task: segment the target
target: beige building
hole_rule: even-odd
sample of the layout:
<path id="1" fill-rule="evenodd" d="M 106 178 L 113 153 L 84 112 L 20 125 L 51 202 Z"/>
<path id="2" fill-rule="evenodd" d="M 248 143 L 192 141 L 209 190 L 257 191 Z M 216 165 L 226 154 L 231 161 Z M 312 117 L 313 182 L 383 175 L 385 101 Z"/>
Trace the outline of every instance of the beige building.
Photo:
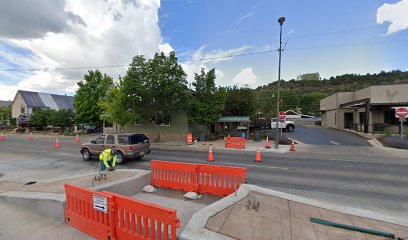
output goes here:
<path id="1" fill-rule="evenodd" d="M 18 90 L 13 101 L 11 105 L 11 110 L 12 118 L 17 118 L 23 114 L 28 114 L 28 115 L 32 114 L 35 109 L 51 109 L 55 110 L 64 109 L 69 109 L 74 110 L 73 105 L 73 101 L 74 97 L 70 96 L 53 94 L 37 92 Z"/>
<path id="2" fill-rule="evenodd" d="M 391 126 L 398 126 L 398 119 L 395 118 L 395 110 L 391 107 L 400 106 L 408 106 L 408 84 L 404 84 L 400 85 L 391 85 L 373 86 L 353 92 L 340 92 L 332 95 L 320 101 L 320 110 L 322 114 L 322 127 L 341 129 L 353 129 L 357 131 L 370 132 L 381 131 L 384 127 Z"/>

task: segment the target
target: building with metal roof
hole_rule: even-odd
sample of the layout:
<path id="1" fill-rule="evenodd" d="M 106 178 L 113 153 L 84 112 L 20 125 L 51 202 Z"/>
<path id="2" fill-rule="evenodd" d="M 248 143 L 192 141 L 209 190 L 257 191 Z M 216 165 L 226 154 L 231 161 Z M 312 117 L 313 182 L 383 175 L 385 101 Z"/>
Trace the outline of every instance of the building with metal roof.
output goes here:
<path id="1" fill-rule="evenodd" d="M 51 109 L 55 110 L 66 109 L 74 110 L 73 103 L 74 97 L 72 96 L 61 95 L 46 93 L 18 90 L 14 99 L 11 105 L 12 114 L 12 118 L 18 118 L 22 114 L 32 114 L 33 110 L 38 109 Z"/>
<path id="2" fill-rule="evenodd" d="M 390 85 L 372 86 L 353 92 L 339 92 L 321 100 L 320 103 L 320 110 L 322 114 L 322 126 L 325 127 L 340 129 L 353 129 L 357 131 L 362 131 L 366 133 L 380 131 L 387 126 L 394 126 L 398 129 L 398 119 L 395 118 L 395 111 L 392 107 L 401 106 L 408 106 L 408 84 L 401 84 L 399 85 Z"/>
<path id="3" fill-rule="evenodd" d="M 11 105 L 12 103 L 12 101 L 4 101 L 0 100 L 0 108 L 7 107 Z"/>

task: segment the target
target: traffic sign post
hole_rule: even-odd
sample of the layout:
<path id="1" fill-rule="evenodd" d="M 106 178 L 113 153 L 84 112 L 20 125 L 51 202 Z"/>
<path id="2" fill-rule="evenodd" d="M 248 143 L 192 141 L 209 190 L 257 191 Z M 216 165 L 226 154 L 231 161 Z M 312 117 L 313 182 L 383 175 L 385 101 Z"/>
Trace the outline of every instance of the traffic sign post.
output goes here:
<path id="1" fill-rule="evenodd" d="M 286 113 L 282 111 L 279 112 L 279 117 L 280 121 L 284 121 L 286 118 Z M 283 126 L 283 122 L 281 122 L 281 128 L 280 126 L 281 135 L 282 137 Z M 276 123 L 278 124 L 278 122 Z M 278 126 L 280 125 L 276 125 Z"/>
<path id="2" fill-rule="evenodd" d="M 402 142 L 403 138 L 403 120 L 408 117 L 408 107 L 395 107 L 395 117 L 400 119 L 400 139 Z"/>
<path id="3" fill-rule="evenodd" d="M 286 113 L 282 111 L 280 113 L 280 120 L 285 120 L 286 118 Z"/>

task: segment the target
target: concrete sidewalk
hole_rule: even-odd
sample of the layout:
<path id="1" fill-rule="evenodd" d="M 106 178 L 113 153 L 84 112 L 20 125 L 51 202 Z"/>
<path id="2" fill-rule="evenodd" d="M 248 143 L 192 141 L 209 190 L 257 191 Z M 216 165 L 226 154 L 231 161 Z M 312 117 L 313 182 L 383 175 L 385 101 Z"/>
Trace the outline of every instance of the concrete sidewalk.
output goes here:
<path id="1" fill-rule="evenodd" d="M 63 223 L 58 222 L 45 217 L 40 216 L 29 211 L 10 205 L 4 203 L 0 200 L 0 210 L 1 214 L 0 221 L 0 239 L 15 240 L 25 239 L 36 240 L 74 239 L 89 240 L 94 239 L 78 230 Z"/>

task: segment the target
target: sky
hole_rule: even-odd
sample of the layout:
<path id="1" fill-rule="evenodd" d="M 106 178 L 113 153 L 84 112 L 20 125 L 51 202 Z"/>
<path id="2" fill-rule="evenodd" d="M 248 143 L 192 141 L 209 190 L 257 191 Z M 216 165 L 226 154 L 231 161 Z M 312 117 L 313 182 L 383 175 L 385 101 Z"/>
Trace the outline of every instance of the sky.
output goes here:
<path id="1" fill-rule="evenodd" d="M 106 0 L 101 1 L 62 0 L 46 1 L 40 0 L 1 0 L 0 5 L 0 100 L 13 100 L 17 89 L 74 95 L 78 83 L 89 70 L 99 69 L 117 80 L 120 75 L 124 75 L 133 56 L 142 54 L 149 58 L 157 52 L 175 52 L 191 83 L 201 68 L 208 70 L 216 68 L 216 85 L 223 86 L 239 85 L 255 88 L 278 80 L 278 56 L 280 24 L 276 21 L 283 15 L 286 19 L 282 27 L 282 78 L 286 80 L 295 79 L 300 74 L 318 72 L 322 78 L 351 73 L 362 74 L 393 70 L 408 71 L 408 0 L 358 0 L 327 1 L 321 0 L 300 1 L 244 0 Z"/>

